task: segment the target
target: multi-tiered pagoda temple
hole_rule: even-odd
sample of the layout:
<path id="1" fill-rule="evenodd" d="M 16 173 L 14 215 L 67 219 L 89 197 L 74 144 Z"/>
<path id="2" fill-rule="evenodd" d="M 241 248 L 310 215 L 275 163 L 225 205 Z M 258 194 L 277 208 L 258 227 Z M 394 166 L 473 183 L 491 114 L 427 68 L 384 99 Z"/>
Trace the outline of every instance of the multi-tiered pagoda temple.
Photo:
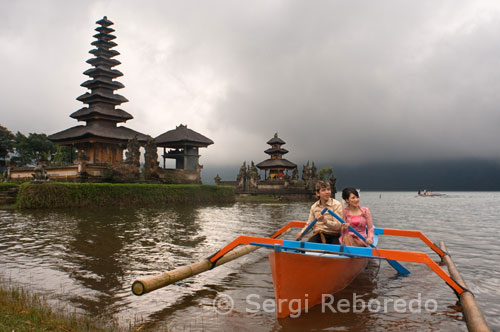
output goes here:
<path id="1" fill-rule="evenodd" d="M 123 161 L 123 152 L 129 140 L 135 137 L 144 144 L 149 136 L 117 124 L 132 119 L 132 115 L 125 111 L 115 108 L 128 100 L 124 97 L 113 92 L 125 86 L 114 79 L 124 75 L 119 71 L 112 68 L 120 64 L 120 60 L 112 59 L 120 53 L 112 48 L 118 45 L 111 40 L 117 38 L 110 33 L 116 31 L 110 27 L 113 23 L 106 16 L 95 23 L 100 26 L 95 29 L 98 33 L 93 36 L 96 40 L 91 43 L 95 48 L 89 51 L 95 57 L 85 61 L 94 67 L 83 73 L 91 78 L 80 85 L 91 90 L 76 99 L 88 105 L 73 113 L 69 116 L 80 121 L 85 121 L 85 125 L 76 126 L 51 135 L 47 137 L 56 144 L 74 146 L 78 151 L 79 159 L 85 158 L 89 164 L 105 163 L 109 164 Z"/>
<path id="2" fill-rule="evenodd" d="M 271 158 L 265 160 L 257 164 L 256 167 L 265 172 L 265 179 L 269 178 L 272 179 L 281 179 L 284 175 L 287 170 L 292 170 L 297 167 L 297 165 L 283 158 L 284 153 L 285 155 L 289 151 L 281 147 L 285 142 L 279 138 L 277 133 L 275 133 L 274 137 L 267 142 L 272 147 L 264 151 L 266 154 L 270 155 Z"/>

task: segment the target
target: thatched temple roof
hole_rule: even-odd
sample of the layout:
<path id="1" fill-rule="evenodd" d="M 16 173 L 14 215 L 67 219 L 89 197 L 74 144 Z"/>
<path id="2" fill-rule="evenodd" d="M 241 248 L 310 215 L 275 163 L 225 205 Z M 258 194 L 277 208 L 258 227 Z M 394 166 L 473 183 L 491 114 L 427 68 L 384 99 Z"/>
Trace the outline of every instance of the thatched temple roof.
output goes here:
<path id="1" fill-rule="evenodd" d="M 155 144 L 159 147 L 170 147 L 172 148 L 181 147 L 185 145 L 191 146 L 204 147 L 215 143 L 212 140 L 197 132 L 190 129 L 185 125 L 180 124 L 176 129 L 168 131 L 160 135 L 154 139 Z"/>

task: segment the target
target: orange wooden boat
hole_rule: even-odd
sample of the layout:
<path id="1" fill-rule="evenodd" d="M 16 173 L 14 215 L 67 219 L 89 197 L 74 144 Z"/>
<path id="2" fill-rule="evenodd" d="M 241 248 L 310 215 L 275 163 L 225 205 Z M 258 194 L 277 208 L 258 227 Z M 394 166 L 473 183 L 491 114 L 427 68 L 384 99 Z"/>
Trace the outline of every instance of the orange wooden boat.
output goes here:
<path id="1" fill-rule="evenodd" d="M 269 237 L 261 237 L 241 235 L 236 238 L 217 252 L 204 260 L 169 271 L 156 276 L 152 276 L 134 281 L 132 288 L 134 295 L 141 295 L 168 285 L 185 278 L 208 270 L 224 263 L 224 259 L 228 261 L 241 256 L 241 252 L 236 253 L 236 247 L 243 245 L 251 245 L 245 253 L 260 247 L 266 247 L 274 250 L 269 255 L 276 298 L 276 314 L 280 318 L 303 312 L 323 301 L 325 295 L 335 294 L 349 285 L 366 266 L 369 259 L 379 259 L 386 260 L 398 273 L 405 274 L 410 272 L 396 261 L 425 264 L 442 279 L 459 295 L 467 290 L 454 280 L 433 260 L 426 253 L 376 248 L 379 235 L 419 238 L 429 247 L 442 258 L 447 254 L 423 234 L 419 231 L 381 228 L 374 228 L 374 241 L 371 247 L 355 247 L 285 240 L 277 238 L 292 228 L 303 228 L 307 222 L 291 221 Z"/>
<path id="2" fill-rule="evenodd" d="M 325 295 L 337 293 L 349 285 L 366 266 L 368 262 L 368 258 L 353 258 L 331 254 L 320 254 L 312 252 L 304 253 L 297 253 L 282 251 L 273 251 L 269 255 L 275 293 L 276 305 L 276 312 L 278 317 L 282 318 L 298 312 L 306 311 L 310 308 L 323 302 Z"/>

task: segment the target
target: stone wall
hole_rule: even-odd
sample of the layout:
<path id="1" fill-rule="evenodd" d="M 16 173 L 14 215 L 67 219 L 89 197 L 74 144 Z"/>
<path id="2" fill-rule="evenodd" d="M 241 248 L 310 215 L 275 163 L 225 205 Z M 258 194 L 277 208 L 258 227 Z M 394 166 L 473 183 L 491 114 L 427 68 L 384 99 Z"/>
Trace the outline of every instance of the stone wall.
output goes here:
<path id="1" fill-rule="evenodd" d="M 180 184 L 201 184 L 201 179 L 200 172 L 196 171 L 189 171 L 181 169 L 158 169 L 158 173 L 160 181 L 165 183 Z"/>
<path id="2" fill-rule="evenodd" d="M 78 169 L 78 165 L 65 165 L 63 166 L 48 166 L 44 167 L 46 173 L 49 177 L 49 179 L 61 180 L 72 179 L 79 177 Z M 17 167 L 9 170 L 9 180 L 33 180 L 34 178 L 33 174 L 35 174 L 35 167 Z"/>

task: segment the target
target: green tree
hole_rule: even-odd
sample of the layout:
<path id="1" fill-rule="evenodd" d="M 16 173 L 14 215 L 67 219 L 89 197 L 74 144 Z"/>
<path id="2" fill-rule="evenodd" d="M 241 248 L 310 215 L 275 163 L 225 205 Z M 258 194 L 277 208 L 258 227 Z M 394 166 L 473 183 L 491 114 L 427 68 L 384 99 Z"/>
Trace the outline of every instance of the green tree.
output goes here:
<path id="1" fill-rule="evenodd" d="M 19 166 L 30 165 L 36 164 L 37 162 L 44 161 L 48 161 L 52 160 L 57 150 L 57 146 L 47 138 L 47 134 L 30 133 L 28 137 L 17 131 L 15 138 L 15 148 L 18 155 L 16 160 Z"/>
<path id="2" fill-rule="evenodd" d="M 68 146 L 57 146 L 57 149 L 51 161 L 52 164 L 56 165 L 60 165 L 73 163 L 73 158 L 76 154 L 76 150 L 74 147 Z"/>
<path id="3" fill-rule="evenodd" d="M 336 179 L 333 173 L 333 168 L 324 168 L 319 171 L 319 179 L 325 181 L 330 182 L 331 185 L 332 197 L 335 198 L 335 193 L 337 192 L 336 185 Z"/>
<path id="4" fill-rule="evenodd" d="M 319 179 L 325 181 L 329 181 L 331 177 L 333 174 L 333 168 L 324 168 L 319 171 Z"/>
<path id="5" fill-rule="evenodd" d="M 6 128 L 0 125 L 0 156 L 1 160 L 0 162 L 0 166 L 4 166 L 5 165 L 5 161 L 9 153 L 14 151 L 15 135 Z"/>

